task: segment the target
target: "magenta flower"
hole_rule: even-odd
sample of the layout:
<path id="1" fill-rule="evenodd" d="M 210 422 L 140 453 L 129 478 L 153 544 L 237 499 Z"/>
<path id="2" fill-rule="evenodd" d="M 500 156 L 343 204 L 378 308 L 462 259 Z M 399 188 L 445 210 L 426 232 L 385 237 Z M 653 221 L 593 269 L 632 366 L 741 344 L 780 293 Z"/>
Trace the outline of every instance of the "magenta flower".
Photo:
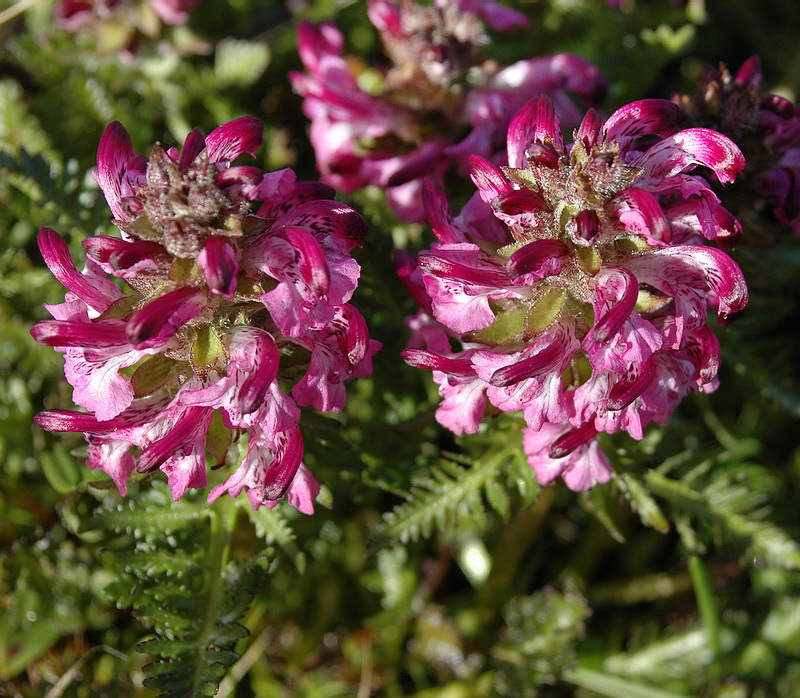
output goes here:
<path id="1" fill-rule="evenodd" d="M 740 145 L 747 160 L 747 167 L 742 177 L 743 185 L 729 198 L 732 205 L 742 212 L 767 209 L 782 223 L 790 225 L 795 236 L 800 236 L 800 109 L 789 100 L 778 95 L 761 93 L 762 76 L 759 59 L 754 56 L 744 62 L 734 75 L 723 64 L 718 68 L 708 66 L 700 72 L 697 90 L 694 95 L 676 95 L 673 99 L 681 108 L 684 124 L 707 126 L 723 133 Z"/>
<path id="2" fill-rule="evenodd" d="M 56 22 L 61 28 L 73 31 L 81 27 L 88 26 L 99 21 L 107 21 L 116 14 L 122 15 L 127 11 L 132 10 L 135 4 L 128 0 L 61 0 L 55 8 Z M 189 10 L 197 6 L 200 0 L 149 0 L 148 4 L 163 23 L 172 25 L 185 24 L 189 18 Z"/>
<path id="3" fill-rule="evenodd" d="M 439 1 L 427 8 L 410 1 L 369 0 L 369 17 L 379 31 L 390 66 L 387 70 L 366 69 L 358 74 L 354 62 L 343 55 L 344 37 L 332 23 L 316 25 L 303 21 L 298 29 L 298 48 L 307 72 L 290 74 L 294 90 L 304 97 L 303 111 L 311 121 L 310 134 L 322 180 L 347 193 L 371 184 L 386 190 L 389 201 L 400 218 L 417 221 L 425 220 L 420 200 L 423 177 L 441 177 L 453 164 L 466 171 L 471 153 L 491 158 L 499 155 L 510 116 L 527 100 L 539 94 L 551 95 L 565 123 L 576 124 L 581 114 L 568 94 L 578 97 L 585 107 L 596 104 L 605 93 L 606 83 L 598 69 L 580 57 L 564 53 L 524 60 L 503 68 L 482 56 L 478 48 L 485 43 L 484 24 L 505 31 L 528 24 L 524 16 L 495 2 Z"/>
<path id="4" fill-rule="evenodd" d="M 242 154 L 252 154 L 261 146 L 262 124 L 257 119 L 242 116 L 203 136 L 198 129 L 190 133 L 181 149 L 155 146 L 149 158 L 135 153 L 128 132 L 116 121 L 107 127 L 99 145 L 96 177 L 122 236 L 102 235 L 85 239 L 86 266 L 78 271 L 65 243 L 53 230 L 41 229 L 38 242 L 46 264 L 67 289 L 66 302 L 47 307 L 55 319 L 38 322 L 31 331 L 36 340 L 65 353 L 65 375 L 74 389 L 73 400 L 87 411 L 50 410 L 37 415 L 36 422 L 52 431 L 82 431 L 89 445 L 88 466 L 106 471 L 123 495 L 132 472 L 164 471 L 174 498 L 207 485 L 207 458 L 233 469 L 227 480 L 211 490 L 210 501 L 227 492 L 236 497 L 244 488 L 254 507 L 272 506 L 285 495 L 298 509 L 311 514 L 319 485 L 304 465 L 299 405 L 337 412 L 345 405 L 344 381 L 371 373 L 371 357 L 380 345 L 369 339 L 364 319 L 350 303 L 361 269 L 348 253 L 363 240 L 366 223 L 354 209 L 332 200 L 332 189 L 314 182 L 297 182 L 291 169 L 265 173 L 252 166 L 231 164 Z M 247 453 L 237 465 L 233 443 L 247 434 Z M 124 281 L 124 292 L 109 276 Z"/>
<path id="5" fill-rule="evenodd" d="M 451 219 L 443 194 L 430 184 L 425 193 L 426 212 L 438 242 L 418 257 L 416 267 L 405 259 L 400 274 L 423 308 L 411 322 L 413 337 L 403 356 L 408 363 L 432 371 L 443 399 L 436 416 L 439 422 L 458 434 L 477 432 L 487 403 L 504 412 L 523 412 L 525 451 L 540 483 L 548 484 L 561 475 L 571 489 L 585 490 L 611 477 L 611 465 L 597 442 L 597 434 L 623 430 L 639 440 L 649 422 L 665 423 L 685 394 L 715 388 L 720 346 L 705 321 L 710 307 L 724 320 L 738 312 L 747 303 L 747 290 L 739 268 L 726 253 L 708 243 L 729 241 L 739 233 L 738 223 L 722 208 L 708 178 L 727 184 L 744 168 L 743 156 L 733 141 L 714 131 L 698 127 L 674 133 L 679 111 L 675 103 L 648 99 L 624 106 L 603 122 L 591 110 L 575 132 L 573 144 L 565 144 L 553 103 L 542 96 L 517 112 L 508 128 L 508 167 L 502 167 L 476 156 L 471 159 L 472 178 L 479 190 L 459 217 Z"/>

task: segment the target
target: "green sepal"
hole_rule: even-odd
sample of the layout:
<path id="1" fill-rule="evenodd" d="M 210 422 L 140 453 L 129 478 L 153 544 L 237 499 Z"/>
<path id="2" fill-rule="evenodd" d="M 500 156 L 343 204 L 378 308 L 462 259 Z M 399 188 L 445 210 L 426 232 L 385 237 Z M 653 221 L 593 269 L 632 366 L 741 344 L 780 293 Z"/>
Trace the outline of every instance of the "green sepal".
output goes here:
<path id="1" fill-rule="evenodd" d="M 599 271 L 602 263 L 602 259 L 597 249 L 593 247 L 576 247 L 575 252 L 577 260 L 582 270 L 586 273 L 592 276 L 596 275 Z"/>
<path id="2" fill-rule="evenodd" d="M 97 319 L 99 320 L 118 319 L 123 319 L 132 313 L 138 304 L 142 302 L 142 297 L 137 294 L 123 296 L 114 301 Z"/>
<path id="3" fill-rule="evenodd" d="M 519 342 L 525 330 L 526 316 L 529 311 L 526 306 L 496 314 L 495 319 L 488 327 L 465 335 L 464 340 L 471 342 L 477 342 L 494 346 Z"/>
<path id="4" fill-rule="evenodd" d="M 162 234 L 155 230 L 148 218 L 145 216 L 140 216 L 132 221 L 114 220 L 115 225 L 130 236 L 138 239 L 151 240 L 158 240 Z"/>
<path id="5" fill-rule="evenodd" d="M 647 288 L 640 287 L 635 308 L 636 312 L 640 313 L 646 313 L 655 312 L 659 310 L 669 303 L 672 299 L 671 297 L 652 291 Z"/>
<path id="6" fill-rule="evenodd" d="M 219 410 L 215 410 L 207 432 L 206 443 L 206 447 L 209 452 L 215 459 L 217 464 L 224 464 L 226 459 L 227 453 L 233 439 L 233 434 L 231 430 L 224 425 L 221 414 Z"/>
<path id="7" fill-rule="evenodd" d="M 650 251 L 652 249 L 649 243 L 644 238 L 634 235 L 630 235 L 617 239 L 614 243 L 615 247 L 622 252 L 627 253 L 641 253 Z"/>
<path id="8" fill-rule="evenodd" d="M 170 268 L 169 276 L 171 281 L 178 283 L 185 283 L 190 281 L 199 274 L 199 269 L 194 259 L 186 258 L 176 258 Z"/>
<path id="9" fill-rule="evenodd" d="M 501 167 L 503 173 L 509 178 L 527 188 L 535 191 L 539 191 L 539 187 L 534 172 L 531 168 L 521 168 Z"/>
<path id="10" fill-rule="evenodd" d="M 223 370 L 227 363 L 227 352 L 217 331 L 208 323 L 197 328 L 191 354 L 192 367 L 197 374 L 203 375 L 213 368 Z"/>
<path id="11" fill-rule="evenodd" d="M 497 249 L 495 254 L 504 262 L 513 255 L 513 253 L 520 249 L 524 246 L 530 243 L 524 242 L 515 242 L 501 247 Z"/>
<path id="12" fill-rule="evenodd" d="M 130 378 L 134 391 L 134 397 L 138 398 L 150 395 L 165 385 L 176 363 L 175 361 L 162 355 L 158 354 L 146 358 L 137 367 Z"/>
<path id="13" fill-rule="evenodd" d="M 544 331 L 556 320 L 566 301 L 567 295 L 565 290 L 557 288 L 549 288 L 527 312 L 525 316 L 524 329 L 524 339 L 528 340 Z"/>

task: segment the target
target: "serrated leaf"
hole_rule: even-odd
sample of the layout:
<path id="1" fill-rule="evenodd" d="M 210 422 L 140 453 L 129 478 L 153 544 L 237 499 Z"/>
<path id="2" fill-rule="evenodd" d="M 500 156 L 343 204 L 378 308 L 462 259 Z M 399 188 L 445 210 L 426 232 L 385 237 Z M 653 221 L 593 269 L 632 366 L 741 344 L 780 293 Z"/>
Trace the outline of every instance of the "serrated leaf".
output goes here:
<path id="1" fill-rule="evenodd" d="M 582 506 L 590 513 L 601 523 L 612 538 L 619 543 L 625 543 L 625 538 L 612 518 L 608 508 L 607 490 L 607 486 L 599 485 L 581 495 L 580 501 Z"/>
<path id="2" fill-rule="evenodd" d="M 662 533 L 669 532 L 669 523 L 653 497 L 638 478 L 627 473 L 623 473 L 618 476 L 623 486 L 623 491 L 629 499 L 633 510 L 638 514 L 642 523 Z"/>
<path id="3" fill-rule="evenodd" d="M 748 502 L 758 501 L 760 495 L 751 488 L 742 487 L 736 482 L 734 488 L 726 493 L 717 485 L 711 487 L 711 491 L 701 491 L 680 481 L 668 478 L 656 471 L 649 471 L 645 477 L 645 481 L 652 492 L 670 502 L 677 512 L 707 525 L 721 538 L 747 546 L 763 564 L 795 570 L 800 569 L 800 546 L 780 528 L 768 522 L 739 513 L 741 511 L 747 512 Z M 747 473 L 742 468 L 738 467 L 739 473 Z"/>
<path id="4" fill-rule="evenodd" d="M 161 533 L 167 531 L 175 531 L 191 526 L 194 522 L 208 517 L 208 513 L 202 509 L 187 506 L 181 507 L 177 501 L 175 509 L 164 509 L 153 507 L 147 507 L 135 510 L 121 505 L 117 511 L 106 511 L 95 514 L 84 522 L 81 531 L 126 531 L 135 535 L 144 535 L 148 533 Z"/>
<path id="5" fill-rule="evenodd" d="M 507 519 L 510 513 L 510 507 L 511 505 L 510 498 L 504 485 L 495 481 L 488 481 L 484 489 L 487 500 L 494 510 L 498 512 L 503 519 Z"/>
<path id="6" fill-rule="evenodd" d="M 435 528 L 449 535 L 455 535 L 457 531 L 481 529 L 486 526 L 486 514 L 482 494 L 488 482 L 497 479 L 506 461 L 505 452 L 485 458 L 482 463 L 472 463 L 470 468 L 463 468 L 451 461 L 442 461 L 431 468 L 430 472 L 415 479 L 407 502 L 385 515 L 383 524 L 379 530 L 379 535 L 406 542 L 430 535 Z"/>
<path id="7" fill-rule="evenodd" d="M 263 506 L 256 511 L 246 503 L 243 507 L 254 526 L 256 534 L 269 545 L 277 545 L 291 560 L 300 573 L 304 572 L 306 564 L 305 556 L 295 543 L 295 535 L 286 517 L 279 508 L 269 509 Z"/>

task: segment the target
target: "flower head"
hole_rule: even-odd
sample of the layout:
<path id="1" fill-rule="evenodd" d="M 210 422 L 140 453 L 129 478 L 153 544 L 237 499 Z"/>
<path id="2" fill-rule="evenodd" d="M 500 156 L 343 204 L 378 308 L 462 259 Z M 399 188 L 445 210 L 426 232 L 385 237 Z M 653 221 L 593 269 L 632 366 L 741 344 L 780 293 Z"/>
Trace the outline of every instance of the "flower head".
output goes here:
<path id="1" fill-rule="evenodd" d="M 624 430 L 638 439 L 649 421 L 665 422 L 686 392 L 714 388 L 720 349 L 705 320 L 709 307 L 723 320 L 745 307 L 747 293 L 742 274 L 727 254 L 708 242 L 729 244 L 740 228 L 711 190 L 710 179 L 727 184 L 745 165 L 740 151 L 727 137 L 709 129 L 695 128 L 674 132 L 679 109 L 668 101 L 646 100 L 626 105 L 603 122 L 592 110 L 585 116 L 570 145 L 563 140 L 560 121 L 550 100 L 543 96 L 525 105 L 512 119 L 508 133 L 508 166 L 501 167 L 475 155 L 470 161 L 477 195 L 457 219 L 450 216 L 442 194 L 429 185 L 425 205 L 437 242 L 417 258 L 417 267 L 402 274 L 418 295 L 428 296 L 405 360 L 432 371 L 444 399 L 437 415 L 440 422 L 461 434 L 478 430 L 485 400 L 502 411 L 522 411 L 526 424 L 525 451 L 542 484 L 562 475 L 572 489 L 586 489 L 611 477 L 610 464 L 596 442 L 597 433 Z"/>
<path id="2" fill-rule="evenodd" d="M 712 128 L 728 136 L 740 146 L 747 160 L 747 167 L 735 194 L 729 197 L 738 210 L 745 211 L 749 208 L 770 210 L 779 221 L 790 225 L 795 235 L 800 235 L 800 109 L 785 97 L 761 92 L 762 76 L 758 57 L 754 56 L 744 62 L 734 75 L 724 64 L 716 68 L 707 65 L 699 74 L 697 91 L 692 95 L 676 95 L 673 99 L 681 108 L 683 123 Z"/>
<path id="3" fill-rule="evenodd" d="M 369 16 L 379 32 L 390 64 L 386 70 L 355 69 L 356 63 L 343 55 L 344 37 L 334 25 L 302 23 L 298 29 L 299 52 L 307 72 L 291 74 L 294 89 L 304 97 L 304 113 L 312 120 L 310 133 L 322 179 L 347 193 L 370 184 L 386 189 L 389 201 L 401 219 L 424 220 L 420 197 L 423 177 L 440 177 L 453 163 L 466 170 L 470 153 L 493 159 L 502 149 L 503 137 L 510 117 L 521 104 L 537 94 L 549 94 L 557 104 L 559 112 L 567 123 L 577 123 L 580 114 L 569 95 L 574 95 L 586 106 L 596 104 L 604 95 L 606 83 L 596 66 L 577 56 L 564 53 L 524 60 L 503 68 L 485 57 L 480 49 L 486 42 L 485 25 L 505 31 L 527 24 L 525 17 L 497 2 L 439 1 L 425 7 L 411 1 L 369 0 Z"/>
<path id="4" fill-rule="evenodd" d="M 199 4 L 199 0 L 59 0 L 54 9 L 55 24 L 61 29 L 71 32 L 80 32 L 89 35 L 101 52 L 129 58 L 137 53 L 144 40 L 153 40 L 163 33 L 164 26 L 185 25 L 189 20 L 190 11 Z"/>
<path id="5" fill-rule="evenodd" d="M 53 410 L 39 414 L 36 422 L 53 431 L 83 431 L 89 445 L 89 466 L 106 471 L 124 495 L 131 472 L 165 471 L 174 499 L 187 489 L 207 486 L 206 459 L 232 466 L 233 442 L 247 435 L 247 454 L 227 481 L 211 490 L 210 500 L 228 490 L 234 497 L 244 488 L 254 506 L 270 505 L 284 496 L 308 513 L 319 486 L 302 463 L 303 446 L 298 405 L 312 405 L 324 411 L 341 411 L 345 400 L 343 380 L 369 374 L 377 343 L 369 339 L 363 318 L 348 302 L 358 283 L 359 266 L 348 254 L 363 238 L 366 223 L 355 210 L 332 200 L 332 189 L 314 182 L 298 182 L 290 169 L 266 173 L 253 166 L 233 164 L 241 154 L 253 154 L 261 144 L 262 124 L 256 119 L 242 116 L 205 135 L 192 130 L 181 149 L 155 146 L 150 157 L 136 154 L 127 131 L 116 121 L 107 127 L 99 145 L 96 177 L 122 234 L 118 237 L 101 235 L 85 239 L 86 267 L 78 271 L 64 241 L 52 230 L 42 229 L 38 242 L 46 264 L 67 289 L 66 302 L 48 307 L 54 319 L 37 323 L 31 331 L 36 340 L 64 352 L 66 377 L 74 388 L 74 401 L 88 412 Z M 124 281 L 124 292 L 109 276 Z"/>

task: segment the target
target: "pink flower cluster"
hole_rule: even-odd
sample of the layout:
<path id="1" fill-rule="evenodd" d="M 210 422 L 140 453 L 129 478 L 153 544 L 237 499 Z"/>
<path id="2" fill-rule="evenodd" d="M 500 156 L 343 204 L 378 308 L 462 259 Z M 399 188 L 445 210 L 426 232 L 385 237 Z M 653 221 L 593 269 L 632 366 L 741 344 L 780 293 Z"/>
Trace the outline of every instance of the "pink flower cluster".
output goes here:
<path id="1" fill-rule="evenodd" d="M 74 30 L 91 24 L 99 20 L 106 20 L 125 6 L 127 0 L 63 0 L 55 7 L 55 15 L 58 26 L 68 30 Z M 172 25 L 183 24 L 189 20 L 189 10 L 198 5 L 199 0 L 150 0 L 149 4 L 163 23 Z"/>
<path id="2" fill-rule="evenodd" d="M 207 456 L 218 466 L 236 467 L 227 479 L 210 490 L 209 502 L 226 492 L 235 497 L 244 489 L 254 507 L 272 506 L 285 495 L 300 511 L 311 513 L 319 485 L 304 465 L 299 405 L 337 412 L 345 406 L 344 380 L 372 373 L 371 358 L 379 344 L 369 339 L 364 319 L 349 301 L 358 283 L 360 268 L 349 252 L 362 242 L 367 227 L 361 215 L 333 199 L 333 190 L 321 183 L 297 181 L 291 169 L 265 173 L 255 166 L 232 164 L 241 154 L 252 154 L 261 146 L 263 127 L 258 119 L 243 116 L 214 130 L 206 137 L 197 129 L 189 133 L 181 149 L 155 146 L 150 157 L 136 154 L 127 131 L 118 123 L 109 124 L 99 144 L 96 176 L 122 237 L 100 235 L 84 240 L 85 268 L 78 271 L 65 242 L 52 230 L 42 229 L 38 242 L 46 264 L 67 290 L 65 302 L 47 307 L 54 319 L 38 322 L 31 331 L 36 340 L 64 352 L 66 377 L 74 389 L 74 402 L 87 411 L 49 410 L 37 415 L 36 422 L 51 431 L 83 432 L 88 443 L 88 465 L 106 471 L 123 495 L 132 472 L 164 471 L 175 500 L 188 489 L 207 487 Z"/>
<path id="3" fill-rule="evenodd" d="M 500 412 L 522 412 L 525 422 L 523 447 L 540 483 L 547 484 L 561 476 L 572 490 L 584 491 L 609 479 L 613 469 L 596 436 L 621 430 L 640 440 L 648 422 L 665 422 L 687 392 L 714 390 L 719 362 L 719 343 L 707 324 L 707 310 L 712 307 L 722 320 L 740 311 L 748 300 L 742 272 L 726 253 L 709 243 L 728 244 L 739 234 L 739 223 L 720 204 L 710 182 L 729 183 L 744 167 L 744 158 L 735 143 L 708 128 L 675 129 L 681 113 L 677 105 L 667 100 L 642 100 L 619 109 L 604 122 L 590 109 L 569 144 L 563 141 L 561 124 L 551 101 L 543 96 L 519 109 L 509 125 L 506 167 L 477 156 L 471 158 L 472 179 L 479 190 L 457 218 L 451 218 L 444 195 L 431 185 L 424 196 L 428 219 L 438 240 L 414 262 L 406 257 L 400 272 L 423 309 L 409 321 L 414 335 L 403 356 L 409 364 L 432 371 L 442 397 L 436 419 L 457 434 L 476 433 L 489 404 Z"/>
<path id="4" fill-rule="evenodd" d="M 371 184 L 385 190 L 390 204 L 401 219 L 424 221 L 424 212 L 420 203 L 423 177 L 441 178 L 454 163 L 466 172 L 471 153 L 494 159 L 504 148 L 504 136 L 511 116 L 524 102 L 537 95 L 547 93 L 556 104 L 562 120 L 574 126 L 582 114 L 567 93 L 577 96 L 585 107 L 597 104 L 605 93 L 607 83 L 597 68 L 583 58 L 565 53 L 531 58 L 502 68 L 481 54 L 478 47 L 486 43 L 485 24 L 504 32 L 527 25 L 527 18 L 495 1 L 437 0 L 426 8 L 409 0 L 368 0 L 369 17 L 378 30 L 390 65 L 381 71 L 361 65 L 356 59 L 343 55 L 344 37 L 333 23 L 302 23 L 298 30 L 298 48 L 307 73 L 290 74 L 294 90 L 304 97 L 303 111 L 311 121 L 310 134 L 322 180 L 347 193 Z"/>
<path id="5" fill-rule="evenodd" d="M 769 207 L 778 221 L 790 225 L 795 236 L 800 236 L 800 109 L 787 98 L 774 94 L 763 94 L 761 90 L 762 77 L 759 59 L 754 56 L 747 60 L 734 75 L 723 65 L 718 68 L 708 66 L 701 71 L 695 95 L 677 95 L 672 99 L 680 106 L 686 123 L 711 127 L 732 138 L 742 149 L 747 160 L 747 167 L 743 177 L 748 183 L 748 196 L 740 202 L 746 206 L 751 206 L 755 197 L 756 208 Z"/>

